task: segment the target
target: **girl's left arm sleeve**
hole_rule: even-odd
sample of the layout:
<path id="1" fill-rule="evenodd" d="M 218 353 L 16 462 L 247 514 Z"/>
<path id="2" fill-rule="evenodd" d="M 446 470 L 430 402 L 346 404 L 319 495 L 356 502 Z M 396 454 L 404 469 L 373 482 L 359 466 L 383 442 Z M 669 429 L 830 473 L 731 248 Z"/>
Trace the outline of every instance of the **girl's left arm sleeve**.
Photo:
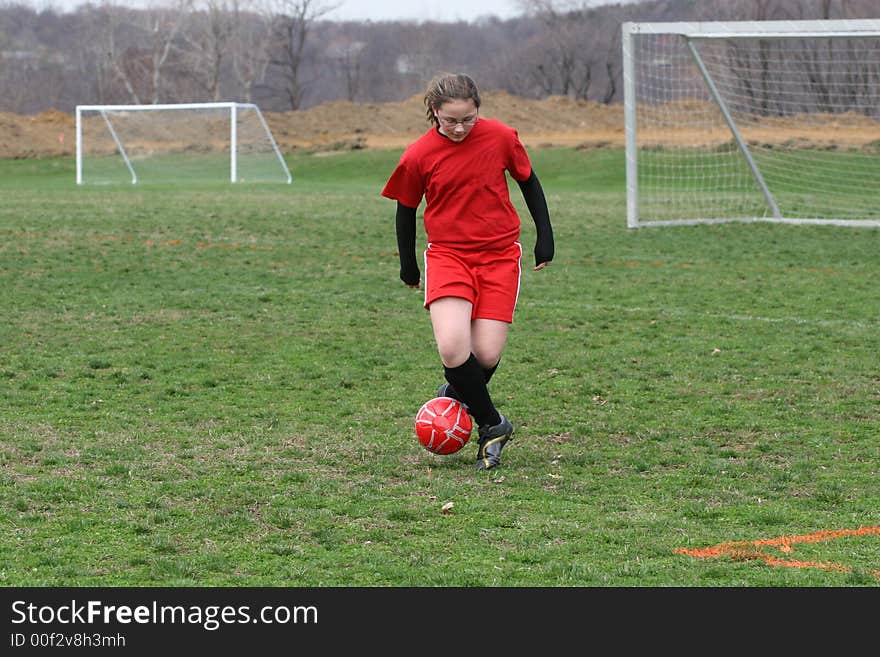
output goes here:
<path id="1" fill-rule="evenodd" d="M 420 272 L 415 253 L 416 231 L 416 208 L 409 207 L 398 201 L 396 213 L 396 232 L 400 264 L 400 279 L 409 286 L 417 286 L 420 281 Z"/>
<path id="2" fill-rule="evenodd" d="M 536 266 L 553 260 L 555 249 L 553 233 L 548 208 L 542 187 L 533 169 L 525 181 L 517 181 L 536 227 L 537 237 L 534 252 Z"/>

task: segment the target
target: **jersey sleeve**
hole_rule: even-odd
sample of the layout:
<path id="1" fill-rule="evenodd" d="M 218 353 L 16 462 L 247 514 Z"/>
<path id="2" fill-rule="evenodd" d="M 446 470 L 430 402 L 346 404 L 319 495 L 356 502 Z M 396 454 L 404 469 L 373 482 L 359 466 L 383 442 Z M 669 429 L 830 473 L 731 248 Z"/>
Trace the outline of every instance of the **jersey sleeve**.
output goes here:
<path id="1" fill-rule="evenodd" d="M 417 208 L 421 202 L 425 188 L 424 180 L 413 162 L 408 159 L 406 152 L 392 173 L 381 192 L 382 196 L 395 200 L 404 205 L 411 208 Z"/>
<path id="2" fill-rule="evenodd" d="M 520 140 L 516 129 L 510 127 L 510 148 L 509 161 L 507 167 L 513 179 L 519 182 L 524 182 L 528 180 L 532 172 L 532 167 L 529 156 Z"/>

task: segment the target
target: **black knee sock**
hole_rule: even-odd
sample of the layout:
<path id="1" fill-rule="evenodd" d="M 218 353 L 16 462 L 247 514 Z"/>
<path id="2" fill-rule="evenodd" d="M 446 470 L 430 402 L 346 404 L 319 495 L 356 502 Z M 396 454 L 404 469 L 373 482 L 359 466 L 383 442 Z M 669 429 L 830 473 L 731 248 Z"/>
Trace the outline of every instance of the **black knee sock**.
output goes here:
<path id="1" fill-rule="evenodd" d="M 483 368 L 484 378 L 487 385 L 497 369 L 500 362 L 500 359 L 495 365 L 489 368 Z M 450 382 L 445 393 L 448 396 L 458 400 L 462 401 L 459 396 L 453 385 Z"/>
<path id="2" fill-rule="evenodd" d="M 500 363 L 500 359 L 495 365 L 490 368 L 483 368 L 484 375 L 485 381 L 488 384 L 497 369 Z"/>
<path id="3" fill-rule="evenodd" d="M 501 421 L 500 416 L 492 401 L 486 386 L 486 374 L 472 353 L 463 364 L 452 368 L 444 367 L 445 377 L 460 398 L 468 407 L 469 412 L 474 416 L 479 426 L 496 425 Z"/>

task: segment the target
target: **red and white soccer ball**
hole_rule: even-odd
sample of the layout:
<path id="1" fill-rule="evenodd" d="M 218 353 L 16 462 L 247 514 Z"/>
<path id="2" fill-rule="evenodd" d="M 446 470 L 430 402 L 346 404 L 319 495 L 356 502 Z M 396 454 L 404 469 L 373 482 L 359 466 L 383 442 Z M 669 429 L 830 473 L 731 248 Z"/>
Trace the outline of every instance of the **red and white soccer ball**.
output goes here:
<path id="1" fill-rule="evenodd" d="M 422 446 L 429 451 L 441 455 L 447 455 L 459 451 L 469 440 L 472 429 L 472 421 L 466 407 L 459 401 L 449 397 L 437 397 L 426 402 L 418 411 L 415 422 L 415 433 Z"/>

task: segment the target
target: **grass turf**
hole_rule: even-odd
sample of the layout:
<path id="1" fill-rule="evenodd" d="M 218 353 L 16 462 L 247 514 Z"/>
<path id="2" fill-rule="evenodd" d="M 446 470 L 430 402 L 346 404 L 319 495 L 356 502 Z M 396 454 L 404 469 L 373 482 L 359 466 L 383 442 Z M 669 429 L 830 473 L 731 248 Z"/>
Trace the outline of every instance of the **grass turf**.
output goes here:
<path id="1" fill-rule="evenodd" d="M 523 215 L 524 273 L 519 305 L 501 368 L 490 386 L 497 405 L 518 427 L 500 469 L 476 473 L 473 444 L 453 456 L 433 456 L 412 435 L 414 414 L 443 377 L 420 294 L 399 282 L 392 202 L 378 195 L 400 152 L 371 151 L 290 157 L 293 185 L 159 185 L 76 187 L 71 160 L 0 161 L 0 280 L 5 320 L 0 325 L 0 584 L 7 586 L 600 586 L 816 586 L 879 586 L 880 538 L 869 532 L 763 545 L 759 541 L 878 526 L 880 387 L 876 365 L 879 230 L 759 224 L 729 224 L 626 230 L 623 162 L 621 151 L 534 150 L 532 157 L 550 206 L 558 253 L 547 271 L 531 272 L 534 231 L 515 184 L 511 195 Z M 732 542 L 747 544 L 707 559 L 680 553 Z"/>

